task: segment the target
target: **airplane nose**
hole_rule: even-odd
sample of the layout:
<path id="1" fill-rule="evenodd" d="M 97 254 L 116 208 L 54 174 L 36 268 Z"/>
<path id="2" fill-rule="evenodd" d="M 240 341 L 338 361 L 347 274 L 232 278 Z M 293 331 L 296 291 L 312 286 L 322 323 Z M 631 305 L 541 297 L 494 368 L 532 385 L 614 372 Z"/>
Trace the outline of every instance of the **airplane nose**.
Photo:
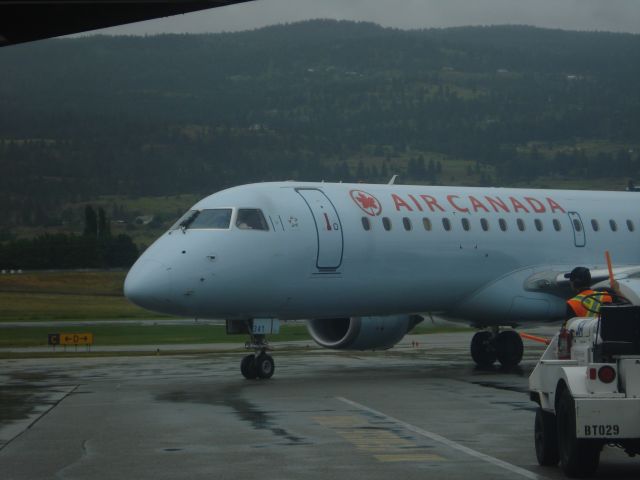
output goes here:
<path id="1" fill-rule="evenodd" d="M 124 293 L 127 298 L 134 303 L 144 308 L 161 312 L 171 305 L 171 289 L 169 268 L 165 265 L 158 261 L 150 259 L 140 259 L 131 269 L 127 275 L 124 285 Z"/>

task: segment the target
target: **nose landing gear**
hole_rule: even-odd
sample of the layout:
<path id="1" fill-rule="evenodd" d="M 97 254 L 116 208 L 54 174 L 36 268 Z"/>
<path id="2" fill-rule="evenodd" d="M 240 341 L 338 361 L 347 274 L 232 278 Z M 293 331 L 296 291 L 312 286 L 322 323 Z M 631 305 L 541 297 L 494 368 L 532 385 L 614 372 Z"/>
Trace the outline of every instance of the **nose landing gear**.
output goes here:
<path id="1" fill-rule="evenodd" d="M 279 334 L 279 319 L 263 318 L 265 319 L 226 319 L 226 330 L 227 334 L 236 335 L 249 335 L 249 341 L 245 343 L 245 349 L 254 351 L 255 353 L 244 356 L 239 367 L 244 378 L 249 379 L 268 379 L 272 377 L 275 371 L 275 366 L 273 358 L 267 352 L 271 350 L 266 339 L 266 334 Z"/>
<path id="2" fill-rule="evenodd" d="M 268 379 L 272 377 L 275 371 L 275 364 L 272 356 L 267 353 L 269 347 L 264 335 L 251 335 L 251 340 L 245 344 L 245 348 L 250 349 L 254 349 L 257 353 L 247 355 L 242 359 L 240 368 L 243 376 L 247 379 Z"/>

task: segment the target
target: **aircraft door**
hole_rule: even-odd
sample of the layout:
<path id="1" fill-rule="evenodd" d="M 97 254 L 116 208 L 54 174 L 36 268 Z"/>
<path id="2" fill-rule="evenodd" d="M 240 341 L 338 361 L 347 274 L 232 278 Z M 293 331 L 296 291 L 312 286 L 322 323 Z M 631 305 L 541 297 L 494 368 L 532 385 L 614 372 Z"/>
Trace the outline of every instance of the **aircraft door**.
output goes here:
<path id="1" fill-rule="evenodd" d="M 343 253 L 343 236 L 341 223 L 335 208 L 329 199 L 320 189 L 296 189 L 308 206 L 313 216 L 317 232 L 318 246 L 317 260 L 316 265 L 319 270 L 335 270 L 341 265 Z"/>
<path id="2" fill-rule="evenodd" d="M 574 236 L 574 243 L 576 247 L 584 247 L 586 244 L 586 237 L 583 223 L 580 216 L 577 212 L 568 212 L 572 227 Z"/>

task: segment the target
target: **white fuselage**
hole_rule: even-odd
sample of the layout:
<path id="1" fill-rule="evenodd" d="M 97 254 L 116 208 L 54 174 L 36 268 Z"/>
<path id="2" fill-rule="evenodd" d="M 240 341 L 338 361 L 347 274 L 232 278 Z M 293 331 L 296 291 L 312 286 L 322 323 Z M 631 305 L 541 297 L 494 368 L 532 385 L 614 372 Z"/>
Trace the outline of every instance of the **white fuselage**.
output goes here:
<path id="1" fill-rule="evenodd" d="M 198 202 L 191 210 L 230 210 L 230 223 L 223 228 L 176 228 L 165 233 L 143 254 L 130 271 L 125 286 L 126 296 L 149 309 L 175 314 L 215 318 L 329 318 L 406 313 L 437 312 L 483 325 L 553 320 L 563 316 L 569 290 L 530 288 L 529 279 L 544 272 L 562 273 L 576 266 L 603 267 L 605 249 L 613 252 L 617 265 L 639 265 L 640 216 L 636 207 L 638 193 L 356 184 L 282 182 L 246 185 L 218 192 Z M 240 227 L 238 212 L 243 209 L 260 209 L 269 229 L 249 230 Z"/>

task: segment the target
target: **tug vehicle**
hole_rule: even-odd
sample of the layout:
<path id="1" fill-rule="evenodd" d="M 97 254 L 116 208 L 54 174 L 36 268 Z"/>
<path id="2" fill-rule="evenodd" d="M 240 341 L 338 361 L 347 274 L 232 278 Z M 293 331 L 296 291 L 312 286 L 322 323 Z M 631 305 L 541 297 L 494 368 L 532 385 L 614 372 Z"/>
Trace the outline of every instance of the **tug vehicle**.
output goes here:
<path id="1" fill-rule="evenodd" d="M 573 478 L 588 477 L 597 470 L 601 451 L 606 444 L 619 447 L 632 457 L 640 453 L 640 306 L 626 303 L 626 299 L 614 295 L 614 304 L 603 304 L 599 309 L 599 315 L 591 317 L 577 317 L 569 320 L 553 338 L 529 378 L 530 398 L 538 404 L 535 419 L 535 449 L 539 464 L 546 466 L 560 465 L 566 475 Z"/>

